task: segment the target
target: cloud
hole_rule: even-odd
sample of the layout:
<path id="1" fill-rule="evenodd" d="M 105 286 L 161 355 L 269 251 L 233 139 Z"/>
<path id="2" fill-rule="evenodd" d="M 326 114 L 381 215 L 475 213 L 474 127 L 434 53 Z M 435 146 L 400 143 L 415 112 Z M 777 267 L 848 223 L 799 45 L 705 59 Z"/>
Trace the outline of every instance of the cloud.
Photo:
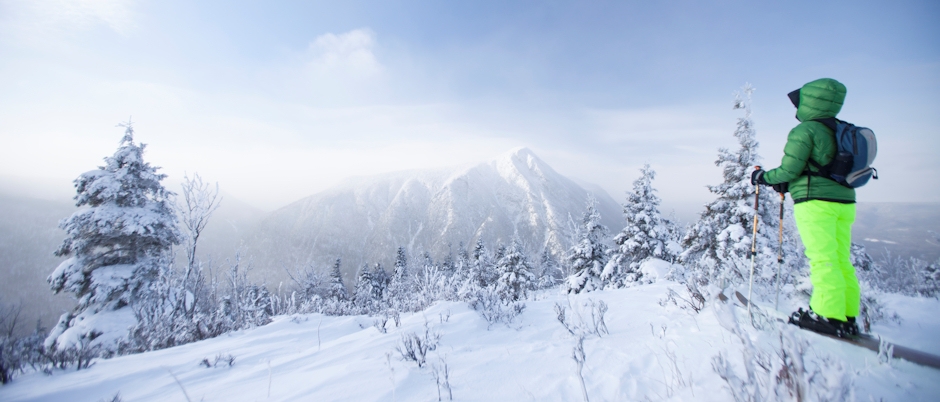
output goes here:
<path id="1" fill-rule="evenodd" d="M 390 72 L 377 55 L 379 48 L 375 33 L 366 27 L 342 33 L 324 33 L 310 40 L 306 47 L 290 51 L 286 58 L 264 67 L 259 72 L 258 76 L 263 86 L 275 92 L 281 100 L 320 107 L 330 107 L 386 103 L 390 101 Z"/>
<path id="2" fill-rule="evenodd" d="M 357 79 L 374 77 L 382 73 L 383 68 L 375 56 L 374 49 L 376 44 L 375 35 L 372 31 L 366 28 L 360 28 L 341 34 L 327 33 L 319 36 L 309 44 L 308 51 L 310 59 L 307 65 L 311 73 L 320 77 L 328 76 L 349 79 Z"/>

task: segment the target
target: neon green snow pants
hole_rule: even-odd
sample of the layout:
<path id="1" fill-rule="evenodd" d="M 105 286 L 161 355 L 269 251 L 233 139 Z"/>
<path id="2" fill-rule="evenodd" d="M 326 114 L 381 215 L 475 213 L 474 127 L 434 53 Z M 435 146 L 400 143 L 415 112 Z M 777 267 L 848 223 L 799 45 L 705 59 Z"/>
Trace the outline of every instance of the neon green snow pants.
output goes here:
<path id="1" fill-rule="evenodd" d="M 794 204 L 794 216 L 798 230 L 805 248 L 805 252 L 810 264 L 810 277 L 813 287 L 810 306 L 813 311 L 821 316 L 845 321 L 847 317 L 855 317 L 859 315 L 860 295 L 859 285 L 855 270 L 850 261 L 851 235 L 851 228 L 856 216 L 855 204 L 846 204 L 816 200 Z"/>

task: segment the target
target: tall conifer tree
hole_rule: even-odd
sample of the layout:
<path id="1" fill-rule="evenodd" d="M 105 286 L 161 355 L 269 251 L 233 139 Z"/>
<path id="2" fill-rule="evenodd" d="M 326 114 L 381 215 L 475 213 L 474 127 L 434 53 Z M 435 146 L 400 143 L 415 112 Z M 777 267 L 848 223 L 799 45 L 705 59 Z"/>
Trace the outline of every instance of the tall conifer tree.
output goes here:
<path id="1" fill-rule="evenodd" d="M 116 152 L 103 160 L 105 164 L 97 169 L 82 174 L 74 181 L 76 206 L 84 207 L 59 224 L 68 234 L 55 255 L 68 258 L 58 266 L 48 278 L 53 292 L 71 292 L 79 301 L 73 312 L 64 313 L 46 341 L 47 347 L 69 347 L 106 335 L 100 342 L 105 343 L 125 337 L 128 324 L 134 325 L 134 315 L 129 307 L 156 277 L 161 265 L 169 264 L 169 251 L 182 241 L 171 199 L 174 194 L 166 190 L 161 182 L 167 175 L 156 173 L 158 169 L 143 160 L 145 145 L 134 143 L 134 129 L 129 121 L 123 125 L 125 133 Z"/>

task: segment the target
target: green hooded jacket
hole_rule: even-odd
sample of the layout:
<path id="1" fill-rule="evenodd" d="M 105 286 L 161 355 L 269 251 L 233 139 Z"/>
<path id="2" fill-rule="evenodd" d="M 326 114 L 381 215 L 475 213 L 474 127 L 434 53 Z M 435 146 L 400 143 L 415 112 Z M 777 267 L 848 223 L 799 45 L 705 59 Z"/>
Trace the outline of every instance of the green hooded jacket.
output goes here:
<path id="1" fill-rule="evenodd" d="M 789 183 L 789 191 L 795 203 L 811 200 L 820 200 L 847 203 L 855 203 L 855 190 L 841 185 L 827 178 L 803 174 L 806 170 L 817 171 L 807 160 L 812 160 L 823 166 L 829 163 L 835 155 L 837 150 L 834 132 L 823 124 L 812 119 L 836 117 L 842 107 L 846 93 L 846 87 L 835 79 L 823 78 L 805 84 L 799 91 L 799 99 L 796 116 L 801 123 L 791 130 L 788 137 L 780 167 L 767 171 L 763 177 L 768 184 Z"/>

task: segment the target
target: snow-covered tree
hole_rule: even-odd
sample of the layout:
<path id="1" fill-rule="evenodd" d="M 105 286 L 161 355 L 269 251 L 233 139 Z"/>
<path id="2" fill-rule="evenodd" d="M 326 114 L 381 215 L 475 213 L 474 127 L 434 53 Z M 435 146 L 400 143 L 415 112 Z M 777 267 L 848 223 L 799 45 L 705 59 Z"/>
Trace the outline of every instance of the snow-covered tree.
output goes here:
<path id="1" fill-rule="evenodd" d="M 386 294 L 390 281 L 390 277 L 380 263 L 375 263 L 370 277 L 371 283 L 372 299 L 381 305 L 385 305 L 386 301 Z"/>
<path id="2" fill-rule="evenodd" d="M 171 200 L 173 194 L 165 189 L 161 183 L 165 176 L 143 159 L 145 145 L 134 143 L 132 124 L 122 124 L 125 134 L 114 156 L 106 157 L 104 166 L 80 175 L 74 182 L 77 193 L 75 198 L 77 207 L 84 207 L 59 224 L 68 234 L 55 255 L 68 258 L 57 267 L 48 278 L 53 292 L 68 292 L 78 298 L 78 304 L 73 311 L 64 314 L 46 340 L 46 347 L 66 348 L 93 341 L 106 345 L 125 337 L 129 327 L 135 324 L 133 311 L 129 307 L 156 277 L 162 264 L 168 266 L 170 248 L 182 242 Z"/>
<path id="3" fill-rule="evenodd" d="M 449 279 L 450 292 L 455 299 L 460 298 L 461 290 L 468 278 L 470 273 L 471 261 L 469 252 L 466 250 L 463 243 L 461 243 L 453 263 L 453 272 Z"/>
<path id="4" fill-rule="evenodd" d="M 750 273 L 750 254 L 753 229 L 755 188 L 749 181 L 754 167 L 760 163 L 756 134 L 751 116 L 751 95 L 754 89 L 748 84 L 735 94 L 734 109 L 742 109 L 745 115 L 738 120 L 734 135 L 740 147 L 734 152 L 721 148 L 715 164 L 722 168 L 724 181 L 720 184 L 707 187 L 718 198 L 707 204 L 699 219 L 684 236 L 681 242 L 683 250 L 679 260 L 691 271 L 672 273 L 680 280 L 693 280 L 701 284 L 713 282 L 717 285 L 730 285 L 747 283 Z M 772 282 L 778 269 L 785 275 L 803 266 L 802 255 L 798 253 L 791 217 L 785 221 L 784 233 L 785 267 L 777 266 L 780 197 L 767 186 L 760 191 L 757 252 L 754 277 L 757 284 Z M 787 216 L 792 214 L 792 208 L 788 208 Z"/>
<path id="5" fill-rule="evenodd" d="M 328 287 L 328 292 L 327 297 L 335 301 L 344 301 L 348 299 L 348 293 L 342 277 L 342 273 L 340 269 L 341 263 L 341 259 L 338 258 L 333 265 L 329 277 L 330 281 Z"/>
<path id="6" fill-rule="evenodd" d="M 412 289 L 412 281 L 409 273 L 407 256 L 403 247 L 398 247 L 393 272 L 388 289 L 388 297 L 392 306 L 401 310 L 405 310 L 410 306 L 412 297 L 411 291 Z"/>
<path id="7" fill-rule="evenodd" d="M 869 286 L 884 292 L 897 293 L 913 296 L 919 296 L 934 297 L 940 294 L 940 260 L 930 262 L 914 257 L 904 258 L 885 249 L 881 257 L 876 262 L 866 253 L 864 246 L 852 243 L 852 264 L 856 267 L 860 280 L 866 282 Z"/>
<path id="8" fill-rule="evenodd" d="M 396 257 L 393 269 L 392 282 L 397 288 L 401 288 L 402 289 L 395 289 L 405 291 L 410 282 L 410 276 L 408 267 L 409 265 L 407 255 L 403 247 L 399 247 L 396 252 Z"/>
<path id="9" fill-rule="evenodd" d="M 541 289 L 554 287 L 556 285 L 564 278 L 564 270 L 560 267 L 556 257 L 552 253 L 549 247 L 546 247 L 542 252 L 539 265 L 538 283 L 537 288 Z"/>
<path id="10" fill-rule="evenodd" d="M 593 195 L 589 194 L 586 211 L 582 219 L 582 223 L 579 229 L 579 241 L 569 251 L 567 261 L 571 268 L 572 274 L 567 280 L 567 292 L 572 293 L 596 290 L 603 287 L 601 276 L 608 259 L 608 247 L 605 242 L 607 228 L 600 223 L 601 217 L 597 209 L 597 202 Z"/>
<path id="11" fill-rule="evenodd" d="M 362 311 L 367 313 L 371 313 L 373 309 L 373 304 L 375 300 L 373 298 L 373 283 L 372 272 L 367 265 L 363 265 L 360 270 L 355 288 L 354 287 L 353 300 L 354 304 Z"/>
<path id="12" fill-rule="evenodd" d="M 179 209 L 186 235 L 188 268 L 192 270 L 196 265 L 196 251 L 199 239 L 206 227 L 212 214 L 220 205 L 221 199 L 217 182 L 213 188 L 208 183 L 204 183 L 201 176 L 197 173 L 191 178 L 185 175 L 182 187 L 183 203 Z"/>
<path id="13" fill-rule="evenodd" d="M 418 309 L 422 309 L 437 300 L 443 300 L 444 296 L 443 292 L 446 287 L 446 278 L 440 266 L 433 261 L 429 253 L 425 252 L 422 265 L 416 274 L 414 280 L 414 292 L 416 304 L 412 307 Z"/>
<path id="14" fill-rule="evenodd" d="M 510 245 L 506 250 L 502 257 L 497 261 L 496 268 L 497 277 L 494 285 L 497 293 L 503 299 L 509 301 L 516 301 L 525 298 L 529 290 L 535 287 L 535 278 L 527 258 L 523 252 L 520 244 L 518 238 L 514 238 Z"/>
<path id="15" fill-rule="evenodd" d="M 469 257 L 466 280 L 462 294 L 466 294 L 472 288 L 483 288 L 489 285 L 489 272 L 491 263 L 489 254 L 481 237 L 477 241 Z"/>
<path id="16" fill-rule="evenodd" d="M 652 185 L 652 181 L 655 177 L 655 171 L 646 163 L 640 171 L 641 175 L 633 184 L 633 191 L 627 194 L 627 201 L 623 206 L 623 213 L 626 223 L 622 231 L 613 238 L 615 246 L 612 250 L 611 257 L 604 269 L 602 279 L 610 287 L 620 287 L 638 280 L 643 276 L 639 269 L 641 263 L 650 258 L 657 258 L 671 262 L 675 260 L 680 251 L 676 236 L 677 232 L 673 223 L 661 215 L 659 208 L 661 202 Z"/>
<path id="17" fill-rule="evenodd" d="M 230 267 L 227 277 L 229 286 L 228 292 L 220 296 L 220 309 L 225 321 L 224 326 L 226 331 L 248 328 L 264 325 L 270 322 L 270 318 L 274 313 L 275 306 L 271 295 L 265 286 L 253 283 L 249 280 L 248 275 L 251 268 L 250 263 L 242 268 L 240 255 L 236 254 L 235 258 Z"/>
<path id="18" fill-rule="evenodd" d="M 146 294 L 136 300 L 133 306 L 137 323 L 131 330 L 130 341 L 124 348 L 124 352 L 155 350 L 200 340 L 216 336 L 229 329 L 225 327 L 226 320 L 220 316 L 215 283 L 208 280 L 204 274 L 202 264 L 196 257 L 198 242 L 212 214 L 219 207 L 218 185 L 212 188 L 196 173 L 192 178 L 185 176 L 182 185 L 183 202 L 179 207 L 184 232 L 187 261 L 182 268 L 165 265 L 159 267 L 158 279 L 149 284 Z"/>
<path id="19" fill-rule="evenodd" d="M 297 293 L 302 303 L 308 302 L 322 298 L 325 294 L 325 282 L 322 274 L 312 265 L 307 264 L 300 272 L 294 274 L 288 273 L 294 283 L 294 289 Z"/>

